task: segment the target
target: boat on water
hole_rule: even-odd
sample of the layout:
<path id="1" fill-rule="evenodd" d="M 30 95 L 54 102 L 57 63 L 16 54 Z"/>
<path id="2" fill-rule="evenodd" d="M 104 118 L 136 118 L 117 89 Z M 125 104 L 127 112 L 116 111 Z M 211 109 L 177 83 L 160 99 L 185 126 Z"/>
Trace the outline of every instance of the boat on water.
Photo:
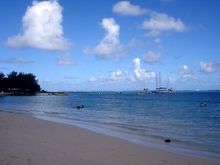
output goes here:
<path id="1" fill-rule="evenodd" d="M 167 87 L 163 87 L 162 85 L 161 87 L 161 73 L 160 72 L 156 74 L 156 89 L 151 92 L 154 93 L 173 93 L 176 91 L 172 88 L 170 88 L 168 87 L 169 85 L 169 78 L 167 82 Z"/>
<path id="2" fill-rule="evenodd" d="M 146 88 L 145 87 L 142 91 L 138 91 L 137 90 L 136 95 L 141 96 L 145 95 L 146 94 L 151 93 L 151 90 L 150 90 Z"/>
<path id="3" fill-rule="evenodd" d="M 168 79 L 167 86 L 168 87 L 165 87 L 161 86 L 161 75 L 160 71 L 157 75 L 156 73 L 156 86 L 155 90 L 150 90 L 146 88 L 144 90 L 136 92 L 136 95 L 142 96 L 149 93 L 174 93 L 175 91 L 175 89 L 173 88 L 169 88 L 168 85 L 169 87 L 168 83 L 169 85 L 169 81 Z"/>
<path id="4" fill-rule="evenodd" d="M 136 94 L 136 95 L 141 96 L 151 93 L 174 93 L 175 91 L 173 88 L 159 87 L 154 90 L 145 90 L 145 89 L 141 91 L 137 91 Z"/>
<path id="5" fill-rule="evenodd" d="M 156 88 L 156 89 L 151 92 L 153 93 L 173 93 L 176 91 L 172 88 L 160 87 Z"/>

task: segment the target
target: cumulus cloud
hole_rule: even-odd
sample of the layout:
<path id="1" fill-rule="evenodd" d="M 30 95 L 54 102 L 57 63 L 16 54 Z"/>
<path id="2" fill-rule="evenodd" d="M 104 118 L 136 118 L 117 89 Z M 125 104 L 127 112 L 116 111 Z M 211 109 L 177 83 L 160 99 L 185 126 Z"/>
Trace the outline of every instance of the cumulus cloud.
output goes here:
<path id="1" fill-rule="evenodd" d="M 3 59 L 0 59 L 0 63 L 4 63 L 15 64 L 27 64 L 33 62 L 25 57 L 20 56 L 22 57 L 20 57 L 14 57 L 16 58 L 12 57 Z"/>
<path id="2" fill-rule="evenodd" d="M 131 4 L 129 1 L 120 1 L 116 3 L 113 7 L 113 12 L 123 15 L 126 15 L 137 16 L 146 14 L 148 10 L 145 9 L 140 7 L 141 6 Z"/>
<path id="3" fill-rule="evenodd" d="M 145 20 L 142 24 L 142 28 L 147 30 L 148 31 L 147 34 L 149 36 L 157 36 L 161 34 L 163 32 L 173 32 L 171 31 L 178 32 L 182 32 L 186 30 L 187 29 L 185 24 L 179 19 L 177 19 L 162 13 L 153 12 L 150 19 L 149 20 Z"/>
<path id="4" fill-rule="evenodd" d="M 142 81 L 146 82 L 154 80 L 155 76 L 155 73 L 141 68 L 141 62 L 139 58 L 136 58 L 133 60 L 134 74 L 131 74 L 127 71 L 125 71 L 118 69 L 114 71 L 110 72 L 111 73 L 107 76 L 103 77 L 95 77 L 93 76 L 87 81 L 92 82 L 105 83 L 122 82 L 130 82 L 132 83 L 138 81 Z"/>
<path id="5" fill-rule="evenodd" d="M 75 63 L 73 59 L 72 60 L 68 54 L 64 54 L 60 56 L 59 56 L 57 60 L 57 64 L 60 65 L 64 65 L 69 66 L 67 65 L 71 66 L 69 65 L 74 65 Z"/>
<path id="6" fill-rule="evenodd" d="M 112 57 L 112 56 L 120 53 L 121 49 L 120 41 L 119 37 L 120 33 L 120 26 L 115 22 L 114 18 L 103 18 L 101 24 L 102 28 L 106 31 L 106 33 L 104 37 L 95 48 L 89 49 L 91 48 L 86 48 L 84 51 L 84 53 L 89 54 L 94 54 L 100 57 L 108 58 Z"/>
<path id="7" fill-rule="evenodd" d="M 147 63 L 151 63 L 149 64 L 155 63 L 159 61 L 161 57 L 161 54 L 153 52 L 154 51 L 148 51 L 144 56 L 144 62 Z"/>
<path id="8" fill-rule="evenodd" d="M 146 70 L 141 68 L 141 63 L 140 58 L 135 58 L 133 61 L 134 70 L 135 78 L 140 81 L 150 81 L 154 79 L 155 77 L 155 73 L 150 71 L 146 71 Z"/>
<path id="9" fill-rule="evenodd" d="M 201 61 L 200 64 L 200 68 L 201 72 L 206 73 L 212 73 L 216 71 L 216 70 L 220 65 L 220 63 L 209 62 L 205 62 Z"/>
<path id="10" fill-rule="evenodd" d="M 90 82 L 94 82 L 98 80 L 96 77 L 92 76 L 91 79 L 90 77 L 88 81 Z"/>
<path id="11" fill-rule="evenodd" d="M 180 67 L 179 72 L 182 78 L 186 79 L 190 79 L 194 78 L 194 74 L 193 73 L 189 68 L 187 65 L 184 65 Z"/>
<path id="12" fill-rule="evenodd" d="M 113 71 L 111 72 L 109 78 L 107 78 L 107 82 L 108 81 L 116 82 L 123 81 L 135 82 L 136 80 L 134 76 L 130 74 L 129 73 L 128 71 L 124 71 L 119 69 L 115 71 Z"/>
<path id="13" fill-rule="evenodd" d="M 19 48 L 27 47 L 34 48 L 49 50 L 53 50 L 64 51 L 69 49 L 71 45 L 71 44 L 68 40 L 64 38 L 63 34 L 62 19 L 62 7 L 58 2 L 57 0 L 50 0 L 48 1 L 33 1 L 32 5 L 28 7 L 22 19 L 22 32 L 19 34 L 13 37 L 8 38 L 7 42 L 6 40 L 6 45 L 10 47 Z"/>
<path id="14" fill-rule="evenodd" d="M 183 23 L 181 19 L 172 17 L 164 13 L 159 13 L 153 10 L 145 8 L 143 8 L 137 5 L 131 4 L 130 1 L 118 1 L 113 7 L 113 12 L 123 15 L 127 15 L 136 16 L 145 15 L 149 17 L 149 19 L 145 20 L 141 25 L 143 29 L 147 30 L 147 31 L 146 35 L 151 36 L 157 36 L 164 32 L 182 32 L 187 30 L 187 28 L 185 24 Z"/>
<path id="15" fill-rule="evenodd" d="M 134 76 L 130 75 L 127 71 L 122 71 L 124 70 L 117 69 L 117 70 L 110 72 L 109 75 L 108 75 L 104 77 L 96 77 L 94 76 L 90 77 L 88 81 L 91 82 L 99 82 L 104 83 L 119 82 L 126 81 L 135 82 L 136 80 Z"/>
<path id="16" fill-rule="evenodd" d="M 110 78 L 108 78 L 112 81 L 117 81 L 121 80 L 123 76 L 123 72 L 121 70 L 118 70 L 111 72 Z"/>

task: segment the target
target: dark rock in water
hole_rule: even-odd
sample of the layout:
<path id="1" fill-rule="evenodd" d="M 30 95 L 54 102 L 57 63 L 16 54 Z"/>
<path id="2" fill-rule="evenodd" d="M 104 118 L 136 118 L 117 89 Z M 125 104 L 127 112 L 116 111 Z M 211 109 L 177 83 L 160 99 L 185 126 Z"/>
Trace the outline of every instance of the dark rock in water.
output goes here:
<path id="1" fill-rule="evenodd" d="M 80 105 L 82 106 L 76 106 L 77 110 L 78 109 L 84 108 L 84 105 Z"/>
<path id="2" fill-rule="evenodd" d="M 170 139 L 166 139 L 164 140 L 166 143 L 170 143 L 172 141 Z"/>
<path id="3" fill-rule="evenodd" d="M 200 107 L 206 107 L 207 106 L 207 102 L 206 101 L 202 101 L 200 104 Z"/>
<path id="4" fill-rule="evenodd" d="M 82 107 L 80 106 L 76 106 L 77 109 L 80 109 Z"/>

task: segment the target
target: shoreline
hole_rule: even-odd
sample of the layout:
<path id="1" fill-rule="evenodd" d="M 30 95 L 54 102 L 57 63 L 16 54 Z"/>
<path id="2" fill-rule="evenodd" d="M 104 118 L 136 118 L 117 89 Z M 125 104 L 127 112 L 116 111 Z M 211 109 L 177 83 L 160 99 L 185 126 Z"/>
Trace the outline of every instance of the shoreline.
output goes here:
<path id="1" fill-rule="evenodd" d="M 0 119 L 1 123 L 0 128 L 0 164 L 36 164 L 72 164 L 72 163 L 80 165 L 80 164 L 84 165 L 88 164 L 92 165 L 111 164 L 143 164 L 147 165 L 160 164 L 168 165 L 181 164 L 191 164 L 206 165 L 210 164 L 215 165 L 219 164 L 220 160 L 211 160 L 193 156 L 176 154 L 174 153 L 136 144 L 120 139 L 97 133 L 70 125 L 58 123 L 37 119 L 29 115 L 4 112 L 0 112 Z"/>
<path id="2" fill-rule="evenodd" d="M 44 91 L 46 92 L 39 91 L 35 92 L 31 92 L 15 91 L 6 91 L 8 92 L 3 91 L 1 93 L 0 91 L 0 96 L 3 96 L 1 97 L 6 96 L 67 96 L 70 94 L 66 92 L 50 92 Z"/>
<path id="3" fill-rule="evenodd" d="M 94 125 L 94 123 L 89 123 L 82 121 L 72 120 L 61 118 L 54 116 L 48 116 L 34 115 L 33 117 L 38 119 L 56 123 L 69 125 L 75 127 L 100 134 L 127 141 L 127 142 L 145 146 L 148 147 L 153 148 L 167 152 L 176 153 L 180 155 L 192 156 L 202 158 L 213 160 L 220 160 L 220 156 L 217 152 L 213 152 L 205 150 L 200 148 L 202 146 L 194 146 L 194 144 L 191 147 L 189 143 L 187 145 L 180 142 L 175 139 L 171 138 L 171 143 L 165 143 L 165 141 L 166 137 L 161 137 L 156 139 L 152 137 L 144 137 L 140 135 L 131 134 L 127 132 L 120 131 L 110 127 L 97 125 Z"/>

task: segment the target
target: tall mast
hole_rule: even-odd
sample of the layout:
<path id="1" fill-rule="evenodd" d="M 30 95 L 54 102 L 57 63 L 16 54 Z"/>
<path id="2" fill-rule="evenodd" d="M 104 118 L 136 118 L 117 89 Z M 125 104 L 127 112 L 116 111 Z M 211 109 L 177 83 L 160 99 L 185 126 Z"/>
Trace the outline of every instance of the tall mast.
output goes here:
<path id="1" fill-rule="evenodd" d="M 161 72 L 159 72 L 159 87 L 161 87 Z"/>

